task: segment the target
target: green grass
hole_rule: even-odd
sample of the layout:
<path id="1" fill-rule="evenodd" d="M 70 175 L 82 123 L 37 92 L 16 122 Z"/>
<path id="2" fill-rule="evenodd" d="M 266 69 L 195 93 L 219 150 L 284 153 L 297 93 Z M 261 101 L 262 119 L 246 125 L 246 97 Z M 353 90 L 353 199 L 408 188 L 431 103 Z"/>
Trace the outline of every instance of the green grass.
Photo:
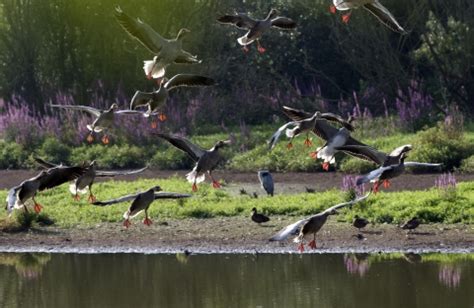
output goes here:
<path id="1" fill-rule="evenodd" d="M 154 203 L 150 209 L 151 219 L 182 218 L 207 218 L 221 216 L 228 216 L 249 215 L 251 208 L 256 206 L 260 210 L 270 215 L 290 215 L 298 218 L 316 213 L 337 203 L 343 202 L 344 194 L 336 190 L 313 194 L 277 195 L 273 198 L 265 197 L 256 199 L 245 196 L 231 196 L 224 190 L 214 190 L 207 184 L 203 184 L 195 195 L 188 199 L 180 201 L 159 200 Z M 352 209 L 343 210 L 338 217 L 338 221 L 349 221 L 357 214 L 367 218 L 371 221 L 377 223 L 399 223 L 413 216 L 418 216 L 426 223 L 432 222 L 453 223 L 474 223 L 474 182 L 459 183 L 456 193 L 447 195 L 436 189 L 422 191 L 400 192 L 383 192 L 372 196 L 364 202 L 354 205 Z M 130 202 L 103 207 L 91 206 L 84 197 L 80 202 L 74 202 L 67 189 L 67 184 L 52 190 L 41 192 L 35 199 L 44 206 L 44 213 L 60 227 L 89 226 L 104 222 L 122 222 L 122 215 L 128 207 Z M 190 185 L 184 179 L 172 178 L 163 180 L 141 180 L 133 182 L 112 181 L 94 184 L 94 192 L 99 200 L 104 200 L 144 190 L 154 185 L 158 184 L 166 191 L 190 193 Z M 2 211 L 0 215 L 0 225 L 7 225 L 12 222 L 13 218 L 8 218 L 6 212 Z M 7 191 L 3 190 L 0 195 L 5 201 Z"/>

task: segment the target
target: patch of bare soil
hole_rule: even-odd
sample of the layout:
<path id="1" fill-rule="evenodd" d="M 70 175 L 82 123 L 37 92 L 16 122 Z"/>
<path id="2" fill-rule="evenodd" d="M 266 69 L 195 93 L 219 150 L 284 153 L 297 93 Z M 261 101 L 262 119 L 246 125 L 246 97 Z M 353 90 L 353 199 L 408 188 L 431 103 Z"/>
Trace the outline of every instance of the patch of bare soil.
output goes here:
<path id="1" fill-rule="evenodd" d="M 150 228 L 137 220 L 128 230 L 119 223 L 104 223 L 88 228 L 75 228 L 65 229 L 50 227 L 45 227 L 17 233 L 0 233 L 0 251 L 102 252 L 130 252 L 161 253 L 186 251 L 198 253 L 241 253 L 246 252 L 279 253 L 297 252 L 296 247 L 291 238 L 283 242 L 268 242 L 269 238 L 285 226 L 301 218 L 277 216 L 265 225 L 258 225 L 252 222 L 249 217 L 171 220 L 156 220 Z M 354 251 L 367 252 L 390 251 L 411 251 L 424 252 L 431 251 L 474 252 L 474 226 L 466 225 L 442 225 L 438 224 L 422 225 L 414 232 L 410 234 L 394 225 L 369 225 L 362 234 L 363 239 L 357 238 L 358 231 L 349 224 L 336 221 L 337 217 L 332 217 L 318 234 L 316 251 L 306 247 L 306 252 L 337 252 Z"/>

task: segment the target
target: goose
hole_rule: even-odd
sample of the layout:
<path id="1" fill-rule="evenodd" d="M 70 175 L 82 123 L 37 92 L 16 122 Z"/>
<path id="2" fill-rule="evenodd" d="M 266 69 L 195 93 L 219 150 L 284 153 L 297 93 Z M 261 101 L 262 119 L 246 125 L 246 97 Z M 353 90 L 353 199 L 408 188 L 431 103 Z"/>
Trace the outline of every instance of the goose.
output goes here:
<path id="1" fill-rule="evenodd" d="M 353 145 L 346 145 L 336 148 L 336 150 L 345 152 L 346 154 L 372 162 L 379 166 L 388 166 L 398 164 L 403 153 L 406 153 L 412 150 L 412 144 L 407 144 L 396 148 L 388 154 L 380 151 L 369 146 Z"/>
<path id="2" fill-rule="evenodd" d="M 294 240 L 295 243 L 299 243 L 298 250 L 303 253 L 304 247 L 303 241 L 308 235 L 313 234 L 313 239 L 308 244 L 309 248 L 316 249 L 316 234 L 323 226 L 326 222 L 329 215 L 333 215 L 338 214 L 336 210 L 346 206 L 354 204 L 363 200 L 367 198 L 371 194 L 371 190 L 365 195 L 357 198 L 348 202 L 341 203 L 333 206 L 317 214 L 300 220 L 292 224 L 287 226 L 271 238 L 270 237 L 270 241 L 280 241 L 285 240 L 289 236 L 295 233 L 295 231 L 299 229 L 301 225 L 303 225 L 298 236 Z"/>
<path id="3" fill-rule="evenodd" d="M 103 170 L 96 170 L 96 162 L 94 159 L 86 169 L 85 173 L 80 176 L 70 183 L 69 190 L 73 196 L 75 201 L 80 201 L 80 194 L 83 194 L 89 191 L 89 195 L 88 200 L 91 203 L 96 201 L 96 198 L 92 192 L 92 186 L 94 182 L 96 177 L 111 177 L 123 175 L 130 175 L 137 174 L 142 172 L 148 168 L 148 166 L 140 169 L 130 170 L 116 170 L 118 171 L 111 170 L 107 171 Z M 48 162 L 36 156 L 32 158 L 34 158 L 35 162 L 44 168 L 50 168 L 57 167 L 58 165 Z"/>
<path id="4" fill-rule="evenodd" d="M 273 27 L 282 30 L 290 30 L 296 28 L 296 22 L 289 18 L 283 17 L 277 17 L 278 11 L 274 9 L 271 9 L 266 18 L 262 20 L 256 20 L 243 13 L 239 13 L 232 15 L 225 15 L 217 19 L 218 22 L 224 24 L 230 24 L 240 29 L 249 31 L 243 36 L 237 39 L 238 43 L 242 46 L 244 51 L 248 52 L 249 50 L 247 46 L 256 40 L 258 53 L 263 53 L 267 50 L 263 47 L 262 47 L 259 41 L 262 35 Z"/>
<path id="5" fill-rule="evenodd" d="M 273 179 L 271 173 L 267 170 L 262 170 L 258 171 L 258 176 L 261 186 L 267 193 L 267 195 L 272 196 L 274 195 L 274 184 Z"/>
<path id="6" fill-rule="evenodd" d="M 118 104 L 114 103 L 107 109 L 103 110 L 88 106 L 82 105 L 62 105 L 50 104 L 49 106 L 52 108 L 60 108 L 72 110 L 76 110 L 86 112 L 95 117 L 95 119 L 92 124 L 87 125 L 87 128 L 90 132 L 86 140 L 90 143 L 94 141 L 93 134 L 102 132 L 114 125 L 115 115 L 123 115 L 138 114 L 142 114 L 142 112 L 131 110 L 119 110 Z M 104 133 L 102 140 L 102 144 L 108 144 L 110 140 L 107 134 Z"/>
<path id="7" fill-rule="evenodd" d="M 351 15 L 351 10 L 356 8 L 362 7 L 368 11 L 372 14 L 382 23 L 390 29 L 395 32 L 403 34 L 407 33 L 401 25 L 396 21 L 395 17 L 391 14 L 389 10 L 382 5 L 378 0 L 333 0 L 333 4 L 330 9 L 332 13 L 336 13 L 336 10 L 344 11 L 349 10 L 349 13 L 342 16 L 342 20 L 344 23 L 348 23 Z"/>
<path id="8" fill-rule="evenodd" d="M 404 230 L 408 230 L 409 233 L 410 231 L 415 229 L 419 226 L 421 222 L 417 217 L 414 217 L 408 221 L 401 226 L 402 229 Z"/>
<path id="9" fill-rule="evenodd" d="M 180 29 L 175 39 L 165 39 L 148 25 L 139 19 L 134 19 L 123 12 L 118 5 L 115 9 L 115 18 L 123 29 L 132 37 L 137 40 L 150 51 L 154 55 L 153 60 L 144 61 L 144 66 L 143 68 L 148 79 L 156 78 L 159 85 L 164 76 L 166 67 L 172 63 L 183 64 L 190 64 L 201 63 L 201 60 L 198 60 L 197 57 L 182 49 L 182 38 L 191 31 L 184 28 Z"/>
<path id="10" fill-rule="evenodd" d="M 218 153 L 221 148 L 230 144 L 230 140 L 224 140 L 218 141 L 210 150 L 205 150 L 185 138 L 180 136 L 162 133 L 156 133 L 157 136 L 167 141 L 177 148 L 186 153 L 196 164 L 192 171 L 185 176 L 190 183 L 193 183 L 191 191 L 196 192 L 198 189 L 196 184 L 205 181 L 205 174 L 207 171 L 212 181 L 213 188 L 220 188 L 220 184 L 212 177 L 212 171 L 215 169 L 222 158 Z"/>
<path id="11" fill-rule="evenodd" d="M 34 211 L 37 213 L 41 212 L 43 206 L 36 201 L 35 197 L 38 191 L 42 191 L 47 189 L 51 189 L 64 183 L 76 179 L 85 173 L 87 169 L 86 167 L 81 167 L 77 166 L 73 167 L 58 166 L 42 171 L 36 176 L 26 180 L 20 184 L 10 189 L 7 195 L 6 202 L 6 208 L 9 214 L 15 209 L 19 209 L 23 207 L 27 212 L 28 210 L 25 204 L 27 200 L 32 199 L 34 206 Z"/>
<path id="12" fill-rule="evenodd" d="M 390 187 L 390 180 L 401 175 L 405 171 L 405 167 L 417 166 L 432 167 L 438 167 L 443 164 L 437 163 L 430 163 L 408 162 L 404 162 L 407 156 L 406 152 L 402 152 L 400 156 L 398 164 L 384 165 L 374 170 L 369 173 L 358 178 L 356 182 L 357 186 L 364 184 L 368 182 L 374 183 L 373 188 L 374 193 L 378 192 L 380 184 L 384 183 L 383 184 L 384 188 Z"/>
<path id="13" fill-rule="evenodd" d="M 153 92 L 148 92 L 136 91 L 130 102 L 130 109 L 134 110 L 142 106 L 147 106 L 147 110 L 144 114 L 145 117 L 148 117 L 155 112 L 155 111 L 166 103 L 170 90 L 180 87 L 201 87 L 214 85 L 216 83 L 213 79 L 203 76 L 191 74 L 177 74 L 169 80 L 165 82 L 164 77 L 161 81 L 159 89 Z M 163 113 L 159 113 L 159 121 L 165 121 L 166 117 Z M 152 127 L 156 129 L 156 122 L 152 122 Z"/>
<path id="14" fill-rule="evenodd" d="M 255 207 L 251 209 L 253 210 L 252 211 L 251 220 L 260 225 L 262 223 L 267 222 L 271 219 L 270 218 L 263 214 L 257 212 L 257 210 Z"/>
<path id="15" fill-rule="evenodd" d="M 106 206 L 114 204 L 128 201 L 133 200 L 130 206 L 123 216 L 125 220 L 124 219 L 123 225 L 127 228 L 131 225 L 130 218 L 134 217 L 144 210 L 145 214 L 145 218 L 142 223 L 151 227 L 152 222 L 148 215 L 148 209 L 151 204 L 157 199 L 178 199 L 191 197 L 191 195 L 187 194 L 174 193 L 170 192 L 161 192 L 161 186 L 155 186 L 145 191 L 134 194 L 127 195 L 122 197 L 105 201 L 96 201 L 91 204 L 98 206 Z"/>
<path id="16" fill-rule="evenodd" d="M 340 124 L 350 131 L 355 130 L 351 123 L 352 119 L 346 121 L 339 116 L 331 113 L 322 113 L 318 111 L 311 113 L 305 111 L 292 108 L 287 106 L 283 106 L 283 111 L 292 121 L 289 122 L 280 127 L 272 136 L 269 142 L 268 141 L 270 150 L 274 148 L 282 132 L 285 131 L 285 133 L 290 140 L 287 146 L 290 150 L 293 147 L 292 142 L 293 138 L 305 132 L 306 134 L 306 138 L 304 144 L 311 147 L 312 143 L 308 136 L 311 131 L 329 130 L 331 126 L 326 121 L 336 122 Z M 292 129 L 288 128 L 293 125 Z"/>

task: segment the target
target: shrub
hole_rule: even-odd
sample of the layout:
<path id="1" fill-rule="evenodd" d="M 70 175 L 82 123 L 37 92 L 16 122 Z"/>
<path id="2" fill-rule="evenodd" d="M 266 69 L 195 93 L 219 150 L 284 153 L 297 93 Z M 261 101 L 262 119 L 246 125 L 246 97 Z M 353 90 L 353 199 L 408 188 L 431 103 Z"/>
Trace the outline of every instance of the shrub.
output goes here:
<path id="1" fill-rule="evenodd" d="M 343 160 L 340 165 L 340 171 L 341 171 L 345 173 L 359 174 L 363 173 L 367 173 L 376 168 L 375 164 L 368 161 L 356 158 L 351 158 Z"/>
<path id="2" fill-rule="evenodd" d="M 39 149 L 38 154 L 43 158 L 49 161 L 56 163 L 61 163 L 68 164 L 70 158 L 71 150 L 68 146 L 58 140 L 59 139 L 48 137 L 44 142 Z"/>
<path id="3" fill-rule="evenodd" d="M 20 144 L 13 142 L 0 142 L 0 168 L 3 169 L 17 168 L 24 167 L 24 163 L 27 157 L 27 153 Z"/>
<path id="4" fill-rule="evenodd" d="M 130 168 L 143 166 L 143 164 L 146 160 L 147 154 L 143 149 L 136 146 L 123 145 L 121 146 L 115 145 L 111 146 L 97 145 L 93 145 L 89 146 L 84 146 L 73 149 L 72 154 L 71 163 L 76 164 L 81 164 L 84 162 L 89 162 L 93 160 L 96 160 L 101 168 Z"/>
<path id="5" fill-rule="evenodd" d="M 470 173 L 474 172 L 474 155 L 472 155 L 467 158 L 461 161 L 460 171 L 468 173 Z"/>

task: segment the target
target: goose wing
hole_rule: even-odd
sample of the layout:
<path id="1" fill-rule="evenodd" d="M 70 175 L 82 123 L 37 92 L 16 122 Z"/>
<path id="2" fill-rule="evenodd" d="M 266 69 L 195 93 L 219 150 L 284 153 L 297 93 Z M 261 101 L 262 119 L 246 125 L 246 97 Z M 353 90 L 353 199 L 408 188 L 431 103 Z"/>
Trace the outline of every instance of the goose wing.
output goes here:
<path id="1" fill-rule="evenodd" d="M 185 194 L 170 192 L 156 192 L 154 195 L 154 199 L 177 199 L 188 198 L 192 196 L 191 194 Z"/>
<path id="2" fill-rule="evenodd" d="M 203 76 L 191 74 L 177 74 L 168 81 L 166 83 L 164 86 L 167 90 L 170 90 L 174 88 L 184 86 L 191 87 L 195 87 L 210 86 L 215 84 L 215 81 L 211 78 Z"/>
<path id="3" fill-rule="evenodd" d="M 93 107 L 82 105 L 62 105 L 50 104 L 49 106 L 53 108 L 60 108 L 74 110 L 82 111 L 87 112 L 96 117 L 98 117 L 101 115 L 102 111 Z"/>
<path id="4" fill-rule="evenodd" d="M 282 132 L 288 127 L 292 125 L 296 125 L 299 123 L 292 121 L 287 123 L 282 126 L 273 134 L 268 142 L 269 146 L 269 150 L 271 150 L 274 148 L 280 137 Z"/>
<path id="5" fill-rule="evenodd" d="M 297 109 L 286 106 L 283 106 L 283 113 L 293 121 L 301 121 L 305 119 L 309 118 L 313 116 L 314 115 L 310 113 L 300 109 Z"/>
<path id="6" fill-rule="evenodd" d="M 126 202 L 127 201 L 133 200 L 141 193 L 135 193 L 137 194 L 132 194 L 120 197 L 115 199 L 111 199 L 106 201 L 97 201 L 92 203 L 93 205 L 100 206 L 105 206 L 112 205 L 118 203 Z"/>
<path id="7" fill-rule="evenodd" d="M 297 25 L 295 21 L 289 18 L 283 17 L 277 17 L 271 20 L 271 22 L 273 27 L 276 27 L 280 29 L 287 30 L 296 28 Z"/>
<path id="8" fill-rule="evenodd" d="M 257 21 L 244 14 L 238 14 L 234 15 L 226 15 L 222 16 L 217 19 L 218 22 L 224 24 L 231 24 L 235 26 L 240 29 L 248 30 L 254 27 L 257 23 Z"/>
<path id="9" fill-rule="evenodd" d="M 404 29 L 396 20 L 394 16 L 390 13 L 388 9 L 384 7 L 381 3 L 376 0 L 372 3 L 368 4 L 365 4 L 363 7 L 372 14 L 380 21 L 386 26 L 392 30 L 392 31 L 397 32 L 402 34 L 406 34 L 407 33 Z"/>
<path id="10" fill-rule="evenodd" d="M 149 103 L 154 100 L 155 92 L 144 92 L 137 90 L 132 98 L 130 102 L 130 109 L 133 110 L 141 106 L 147 105 Z"/>
<path id="11" fill-rule="evenodd" d="M 42 167 L 48 169 L 53 168 L 59 166 L 50 162 L 48 162 L 36 156 L 33 157 L 33 158 L 36 163 Z"/>
<path id="12" fill-rule="evenodd" d="M 331 113 L 322 113 L 320 117 L 325 119 L 331 122 L 338 123 L 343 126 L 350 131 L 354 131 L 354 126 L 349 122 L 351 121 L 344 120 L 341 116 Z"/>
<path id="13" fill-rule="evenodd" d="M 81 176 L 86 172 L 87 168 L 75 166 L 71 167 L 62 166 L 58 166 L 47 170 L 41 173 L 38 177 L 40 184 L 38 190 L 41 191 L 47 189 L 53 188 L 69 181 L 71 181 Z"/>
<path id="14" fill-rule="evenodd" d="M 110 177 L 122 175 L 128 175 L 137 174 L 142 172 L 148 168 L 148 166 L 147 166 L 140 169 L 128 170 L 119 170 L 115 171 L 113 170 L 108 171 L 102 170 L 96 170 L 96 176 L 99 177 Z"/>
<path id="15" fill-rule="evenodd" d="M 115 9 L 115 17 L 118 22 L 125 31 L 131 36 L 136 39 L 150 51 L 155 54 L 158 54 L 161 50 L 168 42 L 168 41 L 159 34 L 148 25 L 139 19 L 134 19 L 128 15 L 123 12 L 121 8 L 118 5 Z"/>
<path id="16" fill-rule="evenodd" d="M 192 160 L 196 162 L 199 160 L 201 156 L 203 156 L 206 151 L 185 138 L 180 136 L 167 134 L 163 133 L 156 133 L 157 136 L 166 140 L 174 146 L 184 152 L 188 154 Z"/>
<path id="17" fill-rule="evenodd" d="M 378 165 L 383 165 L 387 158 L 386 154 L 375 149 L 369 146 L 353 145 L 343 145 L 345 146 L 335 148 L 336 150 L 341 151 L 352 156 L 359 158 L 376 163 Z"/>
<path id="18" fill-rule="evenodd" d="M 404 166 L 407 167 L 419 166 L 426 167 L 438 167 L 442 166 L 442 163 L 429 163 L 415 162 L 407 161 L 409 162 L 404 162 Z"/>

